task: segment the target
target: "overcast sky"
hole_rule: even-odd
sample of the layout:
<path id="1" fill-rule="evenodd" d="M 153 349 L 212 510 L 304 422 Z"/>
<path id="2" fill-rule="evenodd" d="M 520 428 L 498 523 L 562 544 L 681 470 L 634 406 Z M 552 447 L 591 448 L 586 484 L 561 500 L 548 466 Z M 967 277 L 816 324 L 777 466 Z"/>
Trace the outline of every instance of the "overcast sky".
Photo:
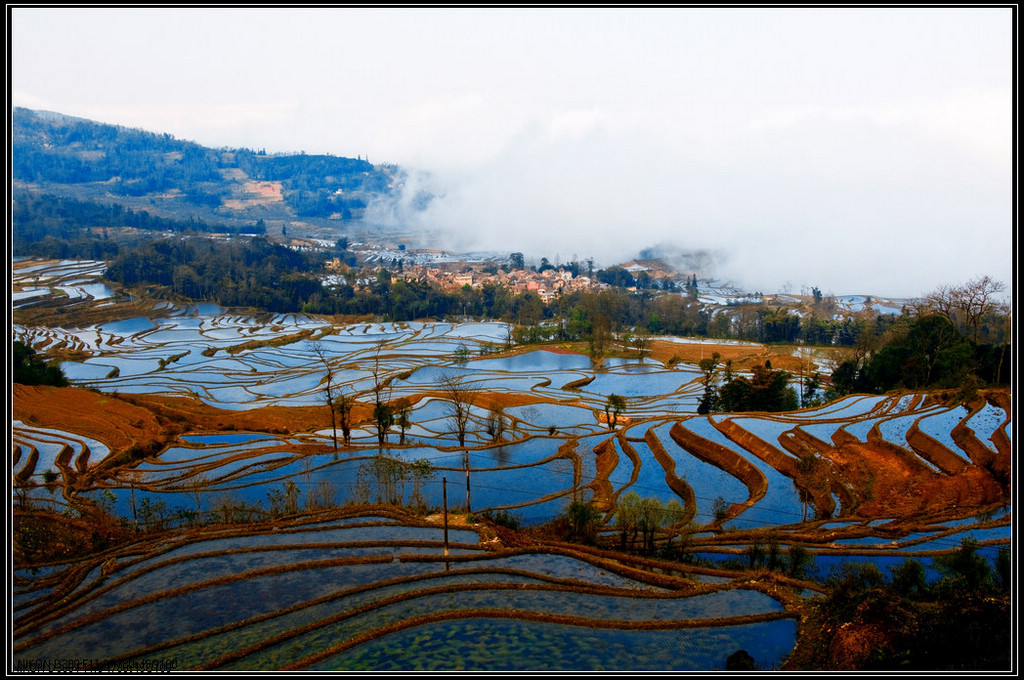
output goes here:
<path id="1" fill-rule="evenodd" d="M 411 186 L 426 186 L 442 196 L 424 215 L 388 214 L 446 234 L 451 247 L 521 252 L 553 261 L 592 257 L 601 265 L 615 264 L 652 245 L 713 253 L 715 274 L 750 290 L 799 292 L 814 285 L 826 293 L 913 297 L 986 274 L 1010 284 L 1013 264 L 1013 12 L 1008 7 L 979 9 L 788 8 L 666 9 L 103 9 L 13 8 L 10 15 L 10 103 L 160 132 L 208 145 L 356 156 L 407 167 Z"/>

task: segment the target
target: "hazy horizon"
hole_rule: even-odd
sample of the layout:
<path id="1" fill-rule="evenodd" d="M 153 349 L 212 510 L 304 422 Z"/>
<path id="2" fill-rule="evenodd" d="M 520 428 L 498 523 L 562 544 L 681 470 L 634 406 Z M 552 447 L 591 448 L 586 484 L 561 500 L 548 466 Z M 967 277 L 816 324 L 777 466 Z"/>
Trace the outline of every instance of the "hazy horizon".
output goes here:
<path id="1" fill-rule="evenodd" d="M 984 275 L 1013 284 L 1013 8 L 437 9 L 307 9 L 53 8 L 10 8 L 10 104 L 162 132 L 213 147 L 265 148 L 269 152 L 329 153 L 400 165 L 409 172 L 411 193 L 425 186 L 439 196 L 424 214 L 389 206 L 371 217 L 446 235 L 446 248 L 521 252 L 555 261 L 592 257 L 604 266 L 623 262 L 651 245 L 714 254 L 716 277 L 765 293 L 816 287 L 828 295 L 867 294 L 907 298 Z"/>

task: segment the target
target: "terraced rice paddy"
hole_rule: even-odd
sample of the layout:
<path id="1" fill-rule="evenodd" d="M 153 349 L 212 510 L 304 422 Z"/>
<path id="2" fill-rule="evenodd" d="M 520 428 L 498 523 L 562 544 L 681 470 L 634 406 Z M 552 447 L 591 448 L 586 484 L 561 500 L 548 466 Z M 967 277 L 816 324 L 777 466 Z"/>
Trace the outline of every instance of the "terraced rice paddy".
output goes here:
<path id="1" fill-rule="evenodd" d="M 446 557 L 441 526 L 383 517 L 333 514 L 333 520 L 277 526 L 272 530 L 205 531 L 202 538 L 187 533 L 155 544 L 139 544 L 107 558 L 103 566 L 79 565 L 73 576 L 57 574 L 38 578 L 40 584 L 61 576 L 64 598 L 57 604 L 44 596 L 21 607 L 17 652 L 23 658 L 53 658 L 58 655 L 118 662 L 169 659 L 188 668 L 246 669 L 311 668 L 532 668 L 571 669 L 588 662 L 598 666 L 699 669 L 720 663 L 721 649 L 753 646 L 769 664 L 777 662 L 794 643 L 795 626 L 782 604 L 765 593 L 666 577 L 654 584 L 632 575 L 624 564 L 571 553 L 491 550 L 472 530 L 450 530 Z M 582 634 L 584 639 L 618 640 L 610 657 L 594 644 L 571 646 L 541 663 L 546 651 Z M 628 643 L 654 638 L 687 654 L 646 656 Z M 440 640 L 463 637 L 472 650 L 439 649 Z M 389 648 L 387 663 L 372 662 Z M 482 644 L 489 637 L 502 643 Z"/>
<path id="2" fill-rule="evenodd" d="M 77 352 L 62 368 L 75 385 L 105 394 L 182 396 L 234 413 L 265 407 L 317 407 L 324 424 L 304 431 L 179 432 L 160 452 L 131 466 L 95 467 L 115 453 L 99 437 L 14 421 L 12 469 L 15 499 L 64 511 L 75 494 L 108 505 L 127 525 L 168 529 L 86 559 L 15 573 L 15 659 L 86 658 L 109 664 L 156 661 L 185 669 L 538 669 L 703 670 L 723 668 L 729 653 L 745 648 L 763 669 L 777 667 L 796 643 L 800 581 L 790 590 L 736 571 L 753 545 L 802 546 L 814 557 L 810 575 L 823 576 L 846 560 L 874 561 L 885 569 L 911 557 L 929 560 L 972 536 L 989 556 L 1010 541 L 1010 512 L 985 513 L 1008 502 L 991 471 L 1009 467 L 1011 428 L 1008 394 L 956 407 L 933 402 L 925 395 L 855 396 L 795 413 L 698 416 L 695 408 L 703 388 L 694 366 L 619 359 L 597 367 L 584 355 L 526 347 L 506 353 L 507 326 L 500 323 L 367 323 L 344 325 L 294 314 L 253 316 L 208 307 L 158 308 L 153 314 L 65 328 L 15 326 L 15 334 L 38 347 Z M 450 508 L 477 513 L 511 511 L 527 526 L 553 520 L 575 499 L 592 501 L 602 514 L 601 536 L 617 542 L 616 504 L 627 492 L 678 504 L 656 539 L 685 558 L 655 569 L 641 558 L 565 544 L 505 545 L 487 524 L 450 526 L 444 543 L 443 490 Z M 391 427 L 380 444 L 372 421 L 355 422 L 350 445 L 334 450 L 321 352 L 333 370 L 333 389 L 365 403 L 409 399 L 407 428 Z M 15 299 L 27 304 L 94 269 L 63 264 L 22 270 L 24 292 Z M 459 442 L 445 379 L 457 379 L 474 394 L 463 446 Z M 375 467 L 382 460 L 428 463 L 423 475 L 388 478 Z M 627 407 L 614 431 L 604 420 L 607 396 L 624 395 Z M 429 511 L 413 514 L 383 504 L 389 501 Z"/>

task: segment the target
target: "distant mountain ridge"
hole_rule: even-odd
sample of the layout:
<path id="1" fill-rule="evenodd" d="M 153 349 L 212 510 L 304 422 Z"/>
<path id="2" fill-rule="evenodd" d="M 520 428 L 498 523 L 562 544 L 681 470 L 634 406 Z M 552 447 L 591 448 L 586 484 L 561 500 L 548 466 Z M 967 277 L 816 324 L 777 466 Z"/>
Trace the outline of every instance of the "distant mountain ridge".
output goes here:
<path id="1" fill-rule="evenodd" d="M 12 118 L 13 179 L 15 191 L 28 191 L 104 203 L 116 202 L 130 208 L 155 211 L 167 217 L 249 223 L 259 220 L 284 223 L 304 220 L 316 225 L 337 224 L 360 219 L 373 201 L 390 199 L 401 185 L 403 173 L 396 165 L 373 165 L 365 160 L 322 154 L 269 154 L 249 149 L 213 149 L 166 134 L 107 124 L 48 111 L 38 111 L 15 107 Z"/>
<path id="2" fill-rule="evenodd" d="M 331 240 L 358 232 L 361 239 L 404 233 L 399 220 L 380 220 L 394 225 L 386 228 L 367 218 L 369 208 L 403 206 L 405 210 L 424 211 L 436 197 L 424 191 L 403 197 L 407 182 L 405 169 L 393 164 L 372 164 L 363 159 L 324 154 L 288 153 L 271 154 L 247 148 L 212 148 L 168 134 L 103 123 L 61 113 L 17 107 L 12 112 L 12 176 L 15 246 L 22 240 L 36 242 L 50 235 L 73 241 L 77 228 L 126 226 L 154 231 L 196 231 L 235 234 L 304 235 Z M 686 250 L 666 242 L 643 248 L 637 255 L 639 262 L 662 261 L 669 270 L 698 274 L 706 288 L 714 279 L 715 255 L 705 250 Z M 897 313 L 902 302 L 876 300 L 873 304 L 886 307 L 885 313 Z M 725 294 L 733 301 L 750 294 L 731 290 Z M 78 221 L 67 218 L 73 212 Z M 521 246 L 509 243 L 510 250 Z"/>

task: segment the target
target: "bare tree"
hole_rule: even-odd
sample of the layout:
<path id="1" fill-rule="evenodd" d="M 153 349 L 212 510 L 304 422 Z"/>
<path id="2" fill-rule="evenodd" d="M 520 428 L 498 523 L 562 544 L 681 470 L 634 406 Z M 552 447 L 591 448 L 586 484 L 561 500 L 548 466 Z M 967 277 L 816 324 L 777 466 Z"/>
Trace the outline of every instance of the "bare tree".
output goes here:
<path id="1" fill-rule="evenodd" d="M 456 376 L 445 376 L 440 381 L 440 387 L 449 401 L 448 408 L 455 427 L 455 432 L 459 442 L 459 446 L 465 446 L 465 440 L 470 419 L 471 410 L 476 398 L 476 394 L 463 384 L 462 379 Z"/>
<path id="2" fill-rule="evenodd" d="M 376 352 L 372 372 L 374 379 L 374 391 L 375 399 L 373 415 L 377 430 L 379 447 L 383 447 L 389 430 L 394 423 L 394 413 L 391 405 L 382 399 L 382 393 L 389 381 L 383 380 L 381 372 L 380 361 L 381 352 L 387 341 L 381 338 L 376 344 Z"/>
<path id="3" fill-rule="evenodd" d="M 954 287 L 947 285 L 942 285 L 926 295 L 920 303 L 917 310 L 919 315 L 928 310 L 945 316 L 955 323 L 954 300 L 955 296 Z"/>
<path id="4" fill-rule="evenodd" d="M 351 442 L 351 423 L 354 400 L 354 396 L 344 393 L 340 393 L 335 400 L 335 407 L 342 430 L 343 442 L 347 447 Z"/>
<path id="5" fill-rule="evenodd" d="M 386 381 L 382 378 L 381 359 L 381 353 L 386 345 L 387 340 L 382 338 L 376 341 L 375 346 L 374 362 L 372 371 L 374 385 L 373 389 L 375 396 L 375 403 L 380 403 L 382 391 L 386 385 Z"/>
<path id="6" fill-rule="evenodd" d="M 653 341 L 651 335 L 645 331 L 640 330 L 631 338 L 631 347 L 636 352 L 636 356 L 640 363 L 642 363 L 645 355 L 649 353 Z"/>
<path id="7" fill-rule="evenodd" d="M 195 523 L 201 522 L 202 512 L 201 505 L 202 493 L 207 490 L 209 484 L 209 480 L 205 472 L 196 472 L 187 482 L 185 486 L 192 493 L 196 508 L 195 513 Z M 133 488 L 133 511 L 134 509 L 134 486 Z"/>
<path id="8" fill-rule="evenodd" d="M 285 514 L 293 515 L 298 513 L 299 509 L 299 502 L 300 492 L 298 487 L 292 479 L 288 479 L 285 483 L 284 500 L 284 508 Z"/>
<path id="9" fill-rule="evenodd" d="M 310 494 L 310 499 L 308 503 L 308 508 L 312 510 L 321 509 L 328 509 L 336 505 L 337 487 L 327 479 L 321 478 L 317 483 Z"/>
<path id="10" fill-rule="evenodd" d="M 981 322 L 985 317 L 1000 310 L 1002 302 L 996 296 L 1005 290 L 1005 286 L 1002 282 L 994 280 L 986 275 L 969 281 L 959 286 L 941 286 L 925 296 L 921 305 L 949 319 L 963 332 L 973 331 L 973 340 L 978 343 Z"/>
<path id="11" fill-rule="evenodd" d="M 487 432 L 495 442 L 502 439 L 508 424 L 504 406 L 499 403 L 497 403 L 491 407 L 488 415 L 487 426 Z"/>
<path id="12" fill-rule="evenodd" d="M 1005 285 L 1001 282 L 992 280 L 988 275 L 979 278 L 973 279 L 959 288 L 957 299 L 963 314 L 966 325 L 973 329 L 974 341 L 978 343 L 980 322 L 986 316 L 998 310 L 1001 302 L 995 296 L 1005 290 Z"/>
<path id="13" fill-rule="evenodd" d="M 335 452 L 336 454 L 338 449 L 336 416 L 335 413 L 336 406 L 335 385 L 335 368 L 331 363 L 327 354 L 327 350 L 320 341 L 315 341 L 310 345 L 313 352 L 324 366 L 325 376 L 322 382 L 324 385 L 324 396 L 330 411 L 332 431 L 332 438 Z"/>
<path id="14" fill-rule="evenodd" d="M 404 445 L 406 431 L 411 423 L 410 418 L 412 410 L 412 403 L 407 397 L 401 397 L 393 404 L 394 422 L 398 427 L 400 431 L 400 444 Z"/>

